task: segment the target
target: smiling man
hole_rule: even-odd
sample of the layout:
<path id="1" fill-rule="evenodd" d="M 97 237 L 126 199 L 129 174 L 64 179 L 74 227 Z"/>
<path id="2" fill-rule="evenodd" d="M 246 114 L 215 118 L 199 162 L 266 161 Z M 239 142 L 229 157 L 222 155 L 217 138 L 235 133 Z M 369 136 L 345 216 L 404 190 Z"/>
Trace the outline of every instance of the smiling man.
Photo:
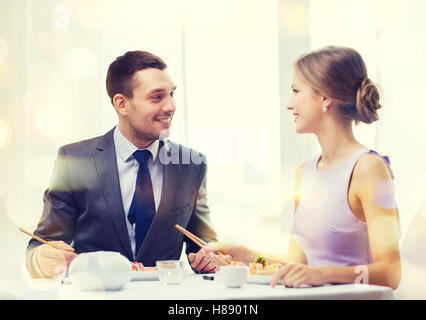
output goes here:
<path id="1" fill-rule="evenodd" d="M 150 53 L 141 51 L 131 51 L 117 58 L 109 67 L 106 80 L 107 91 L 118 116 L 118 125 L 102 136 L 64 146 L 59 149 L 51 183 L 44 195 L 44 207 L 42 216 L 34 233 L 64 249 L 60 250 L 31 239 L 27 248 L 26 259 L 27 268 L 33 277 L 52 277 L 64 271 L 77 254 L 102 250 L 119 252 L 130 260 L 142 262 L 146 266 L 154 266 L 157 260 L 179 259 L 182 251 L 183 241 L 187 241 L 187 254 L 193 268 L 199 272 L 213 272 L 216 268 L 201 249 L 181 234 L 174 226 L 178 224 L 207 241 L 216 241 L 216 234 L 211 226 L 209 210 L 206 197 L 206 163 L 204 155 L 167 139 L 176 107 L 173 96 L 176 87 L 166 70 L 167 66 L 160 58 Z M 195 155 L 191 158 L 205 160 L 195 163 L 166 163 L 160 160 L 172 155 Z"/>

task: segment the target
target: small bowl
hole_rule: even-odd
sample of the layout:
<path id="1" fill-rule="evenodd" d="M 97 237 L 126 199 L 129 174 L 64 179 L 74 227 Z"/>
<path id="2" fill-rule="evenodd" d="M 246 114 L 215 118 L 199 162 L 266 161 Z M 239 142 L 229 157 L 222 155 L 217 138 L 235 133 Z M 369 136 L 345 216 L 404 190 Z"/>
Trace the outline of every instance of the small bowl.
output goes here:
<path id="1" fill-rule="evenodd" d="M 71 263 L 69 269 L 69 279 L 72 285 L 76 285 L 81 291 L 117 290 L 121 290 L 129 281 L 131 277 L 131 265 L 128 259 L 119 253 L 118 252 L 104 251 L 96 251 L 98 252 L 83 253 L 78 255 Z"/>

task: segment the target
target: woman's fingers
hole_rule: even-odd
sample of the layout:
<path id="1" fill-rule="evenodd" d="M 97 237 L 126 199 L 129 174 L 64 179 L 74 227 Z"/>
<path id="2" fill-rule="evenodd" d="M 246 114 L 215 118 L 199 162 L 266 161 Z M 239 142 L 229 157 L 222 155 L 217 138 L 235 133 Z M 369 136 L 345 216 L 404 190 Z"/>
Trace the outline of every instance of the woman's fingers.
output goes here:
<path id="1" fill-rule="evenodd" d="M 284 278 L 285 278 L 285 276 L 289 270 L 288 264 L 287 264 L 283 266 L 273 275 L 271 282 L 272 287 L 275 287 L 278 283 L 280 281 Z"/>
<path id="2" fill-rule="evenodd" d="M 273 277 L 271 283 L 272 287 L 274 287 L 280 282 L 285 286 L 290 287 L 294 287 L 295 285 L 299 285 L 305 283 L 306 279 L 304 273 L 304 266 L 296 263 L 290 262 L 278 270 Z"/>
<path id="3" fill-rule="evenodd" d="M 293 287 L 294 282 L 296 281 L 302 276 L 303 272 L 303 266 L 302 266 L 298 264 L 292 264 L 289 266 L 289 270 L 286 274 L 285 279 L 283 279 L 283 284 L 289 287 Z"/>

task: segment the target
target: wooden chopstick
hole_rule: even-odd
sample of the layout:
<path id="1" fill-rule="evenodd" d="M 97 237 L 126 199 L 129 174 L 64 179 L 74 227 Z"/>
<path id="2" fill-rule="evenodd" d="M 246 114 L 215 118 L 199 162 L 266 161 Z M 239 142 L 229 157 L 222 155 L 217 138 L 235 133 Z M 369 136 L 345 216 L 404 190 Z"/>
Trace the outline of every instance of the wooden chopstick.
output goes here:
<path id="1" fill-rule="evenodd" d="M 198 237 L 184 228 L 177 224 L 175 226 L 178 230 L 189 238 L 194 242 L 201 247 L 207 246 L 207 243 L 203 240 Z M 224 256 L 223 253 L 219 252 L 219 255 L 213 254 L 213 257 L 225 265 L 229 265 L 229 263 L 219 256 Z"/>
<path id="2" fill-rule="evenodd" d="M 29 232 L 23 229 L 18 227 L 18 230 L 22 232 L 39 241 L 52 247 L 56 249 L 62 250 L 66 250 L 65 249 L 55 245 L 55 244 L 52 243 L 45 240 L 40 237 Z"/>
<path id="3" fill-rule="evenodd" d="M 193 234 L 184 228 L 179 225 L 176 224 L 175 227 L 180 231 L 194 242 L 201 247 L 206 246 L 207 244 L 206 242 Z"/>

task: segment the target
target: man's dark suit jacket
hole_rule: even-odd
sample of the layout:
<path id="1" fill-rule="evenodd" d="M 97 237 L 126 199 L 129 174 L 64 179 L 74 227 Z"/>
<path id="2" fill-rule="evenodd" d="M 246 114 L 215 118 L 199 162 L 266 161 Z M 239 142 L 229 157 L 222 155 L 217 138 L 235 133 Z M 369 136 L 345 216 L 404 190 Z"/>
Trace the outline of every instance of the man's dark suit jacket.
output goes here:
<path id="1" fill-rule="evenodd" d="M 34 233 L 49 241 L 62 240 L 72 245 L 76 253 L 81 253 L 102 250 L 119 252 L 130 260 L 134 261 L 129 238 L 121 195 L 113 136 L 114 129 L 102 136 L 64 146 L 59 149 L 50 186 L 44 193 L 44 207 L 41 219 Z M 206 161 L 186 164 L 172 162 L 163 166 L 163 179 L 161 201 L 150 228 L 135 259 L 147 266 L 155 265 L 156 260 L 171 259 L 179 259 L 182 251 L 183 241 L 187 241 L 187 253 L 199 251 L 199 247 L 179 232 L 174 226 L 178 224 L 202 238 L 209 240 L 216 240 L 216 234 L 211 226 L 209 209 L 206 200 Z M 193 150 L 167 140 L 161 140 L 159 150 L 165 159 L 176 159 L 176 155 L 186 158 L 191 154 L 197 159 L 205 160 L 204 155 Z M 41 243 L 32 238 L 27 248 L 27 253 Z"/>

